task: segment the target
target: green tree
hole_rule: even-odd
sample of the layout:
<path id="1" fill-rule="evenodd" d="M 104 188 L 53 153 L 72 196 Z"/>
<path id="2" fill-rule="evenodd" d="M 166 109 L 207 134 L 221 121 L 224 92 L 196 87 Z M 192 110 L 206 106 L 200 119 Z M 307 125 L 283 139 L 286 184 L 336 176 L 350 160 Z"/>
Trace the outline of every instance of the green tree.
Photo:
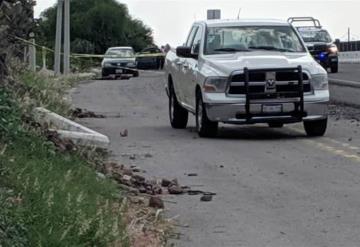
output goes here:
<path id="1" fill-rule="evenodd" d="M 71 33 L 72 51 L 79 53 L 90 53 L 103 54 L 109 46 L 131 46 L 137 51 L 153 44 L 152 30 L 148 27 L 140 20 L 134 19 L 130 16 L 126 5 L 119 3 L 114 0 L 71 0 L 71 8 L 70 12 L 71 24 Z M 54 48 L 56 20 L 57 7 L 56 5 L 43 12 L 38 24 L 38 39 L 41 44 Z"/>

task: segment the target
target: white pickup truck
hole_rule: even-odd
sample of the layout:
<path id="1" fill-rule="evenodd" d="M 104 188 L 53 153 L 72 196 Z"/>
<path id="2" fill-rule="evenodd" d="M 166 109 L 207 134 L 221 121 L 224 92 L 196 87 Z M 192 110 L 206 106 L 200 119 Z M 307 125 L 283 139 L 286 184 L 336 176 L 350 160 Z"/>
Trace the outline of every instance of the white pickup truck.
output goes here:
<path id="1" fill-rule="evenodd" d="M 303 122 L 307 136 L 321 136 L 325 134 L 327 125 L 329 96 L 327 72 L 313 59 L 296 29 L 286 21 L 276 20 L 208 20 L 194 23 L 185 44 L 174 51 L 168 52 L 165 63 L 166 79 L 166 90 L 169 97 L 169 109 L 170 121 L 173 128 L 186 128 L 188 120 L 188 112 L 196 115 L 196 129 L 201 137 L 216 137 L 219 123 L 238 124 L 248 124 L 265 123 L 274 128 L 278 128 L 290 123 Z"/>

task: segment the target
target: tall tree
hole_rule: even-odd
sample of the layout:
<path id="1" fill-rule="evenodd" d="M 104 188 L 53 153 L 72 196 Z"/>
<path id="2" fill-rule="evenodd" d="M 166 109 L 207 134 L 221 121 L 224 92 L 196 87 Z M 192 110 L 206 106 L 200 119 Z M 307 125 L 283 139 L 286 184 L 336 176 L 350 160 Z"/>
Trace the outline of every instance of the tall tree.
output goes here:
<path id="1" fill-rule="evenodd" d="M 108 47 L 113 46 L 132 46 L 136 50 L 140 50 L 148 46 L 153 44 L 152 30 L 148 27 L 140 20 L 134 19 L 130 16 L 126 5 L 120 3 L 114 0 L 71 0 L 71 33 L 72 51 L 80 53 L 94 53 L 101 54 L 105 52 Z M 57 5 L 48 9 L 43 12 L 39 21 L 38 30 L 38 34 L 40 42 L 45 45 L 50 47 L 54 47 L 56 20 L 56 11 Z"/>

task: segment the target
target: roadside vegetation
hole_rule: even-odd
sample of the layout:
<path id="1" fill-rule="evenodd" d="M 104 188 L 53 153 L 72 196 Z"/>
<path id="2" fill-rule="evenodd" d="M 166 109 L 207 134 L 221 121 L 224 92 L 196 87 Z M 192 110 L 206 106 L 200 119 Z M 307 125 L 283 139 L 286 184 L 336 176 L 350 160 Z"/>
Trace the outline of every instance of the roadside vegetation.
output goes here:
<path id="1" fill-rule="evenodd" d="M 41 128 L 32 121 L 31 112 L 35 106 L 43 106 L 61 114 L 69 114 L 69 106 L 64 99 L 64 94 L 71 85 L 72 81 L 46 78 L 26 72 L 22 72 L 21 76 L 6 84 L 2 83 L 0 89 L 0 235 L 0 246 L 128 246 L 129 242 L 123 218 L 124 206 L 120 192 L 116 185 L 109 180 L 98 177 L 93 168 L 97 160 L 84 158 L 79 151 L 65 152 L 58 151 L 54 144 L 43 137 Z"/>

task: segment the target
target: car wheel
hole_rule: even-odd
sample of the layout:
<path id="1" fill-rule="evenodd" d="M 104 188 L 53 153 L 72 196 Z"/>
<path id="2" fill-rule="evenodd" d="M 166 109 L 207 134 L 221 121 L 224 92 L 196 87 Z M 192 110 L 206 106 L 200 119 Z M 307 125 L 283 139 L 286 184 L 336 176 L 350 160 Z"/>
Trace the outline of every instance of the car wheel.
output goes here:
<path id="1" fill-rule="evenodd" d="M 180 105 L 178 101 L 175 93 L 173 88 L 171 87 L 170 86 L 169 105 L 169 115 L 171 126 L 176 129 L 182 129 L 186 128 L 188 121 L 188 111 Z"/>
<path id="2" fill-rule="evenodd" d="M 106 71 L 102 70 L 102 79 L 106 79 L 108 76 L 108 74 L 104 72 Z"/>
<path id="3" fill-rule="evenodd" d="M 214 122 L 209 120 L 206 113 L 206 109 L 205 109 L 201 94 L 200 93 L 197 97 L 196 102 L 197 100 L 196 109 L 196 128 L 198 133 L 200 137 L 208 137 L 206 138 L 216 137 L 218 132 L 218 122 Z"/>
<path id="4" fill-rule="evenodd" d="M 267 125 L 271 128 L 281 128 L 285 125 L 282 123 L 270 123 Z"/>
<path id="5" fill-rule="evenodd" d="M 331 69 L 331 73 L 338 73 L 338 63 L 333 63 L 335 64 L 331 64 L 330 69 Z"/>
<path id="6" fill-rule="evenodd" d="M 304 127 L 307 135 L 311 137 L 322 136 L 324 136 L 325 133 L 327 128 L 327 119 L 323 119 L 325 120 L 308 121 L 304 121 Z"/>
<path id="7" fill-rule="evenodd" d="M 135 77 L 139 77 L 139 72 L 137 71 L 135 71 L 133 75 Z"/>

